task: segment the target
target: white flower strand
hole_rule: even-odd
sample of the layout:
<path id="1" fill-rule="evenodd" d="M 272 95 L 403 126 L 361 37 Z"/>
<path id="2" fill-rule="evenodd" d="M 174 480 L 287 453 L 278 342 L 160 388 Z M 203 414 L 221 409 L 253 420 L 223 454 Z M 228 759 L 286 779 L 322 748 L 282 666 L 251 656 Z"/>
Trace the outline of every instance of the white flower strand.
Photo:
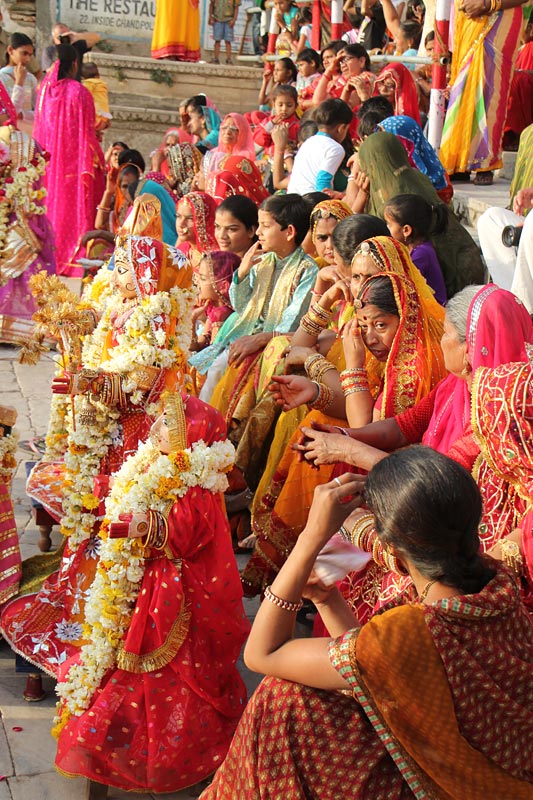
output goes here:
<path id="1" fill-rule="evenodd" d="M 65 681 L 57 686 L 56 690 L 63 703 L 62 712 L 67 711 L 68 715 L 80 715 L 89 707 L 92 697 L 106 673 L 116 662 L 117 647 L 124 637 L 130 624 L 133 605 L 137 599 L 144 572 L 143 547 L 137 538 L 107 539 L 102 543 L 98 569 L 89 594 L 85 609 L 86 624 L 91 627 L 88 643 L 81 648 L 80 662 L 71 667 Z M 185 495 L 189 489 L 198 486 L 215 493 L 224 492 L 228 485 L 226 473 L 234 463 L 235 453 L 233 445 L 228 441 L 215 442 L 209 446 L 200 439 L 182 452 L 188 462 L 188 470 L 178 472 L 170 456 L 162 454 L 150 441 L 140 446 L 138 452 L 126 460 L 114 478 L 112 490 L 106 501 L 106 520 L 110 523 L 119 521 L 121 515 L 131 513 L 146 513 L 148 509 L 163 512 L 169 500 L 157 497 L 156 490 L 162 478 L 179 477 L 182 485 L 171 490 L 176 499 Z"/>

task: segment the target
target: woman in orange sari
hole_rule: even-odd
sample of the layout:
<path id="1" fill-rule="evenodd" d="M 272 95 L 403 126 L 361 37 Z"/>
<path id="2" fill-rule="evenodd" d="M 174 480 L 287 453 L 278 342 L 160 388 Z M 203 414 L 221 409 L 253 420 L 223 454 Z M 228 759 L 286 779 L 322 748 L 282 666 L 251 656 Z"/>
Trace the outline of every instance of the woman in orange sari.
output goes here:
<path id="1" fill-rule="evenodd" d="M 533 792 L 533 697 L 531 691 L 533 623 L 521 601 L 518 585 L 507 569 L 479 554 L 478 528 L 482 501 L 475 483 L 466 469 L 439 453 L 418 446 L 388 456 L 371 471 L 365 483 L 349 473 L 317 489 L 306 527 L 272 586 L 267 588 L 243 655 L 248 667 L 267 676 L 247 705 L 226 759 L 200 800 L 260 800 L 286 796 L 294 800 L 319 800 L 349 797 L 355 800 L 397 800 L 443 798 L 482 800 L 489 798 L 530 799 Z M 380 542 L 412 577 L 413 588 L 360 628 L 335 588 L 327 589 L 310 576 L 318 555 L 351 510 L 360 505 L 364 488 L 365 501 L 375 515 Z M 326 622 L 329 637 L 313 640 L 292 638 L 302 595 L 314 600 Z"/>
<path id="2" fill-rule="evenodd" d="M 385 358 L 385 366 L 370 354 L 366 363 L 368 382 L 364 405 L 368 423 L 372 418 L 372 406 L 380 395 L 379 418 L 386 418 L 405 410 L 429 393 L 444 375 L 444 365 L 440 348 L 444 311 L 435 300 L 432 292 L 412 262 L 406 248 L 388 237 L 376 237 L 361 244 L 355 254 L 352 269 L 352 292 L 357 295 L 359 286 L 365 277 L 381 272 L 391 272 L 409 280 L 409 290 L 395 288 L 397 312 L 400 322 L 395 340 Z M 304 527 L 315 486 L 330 479 L 335 467 L 331 465 L 315 470 L 299 459 L 293 448 L 301 434 L 297 430 L 286 449 L 268 491 L 254 505 L 252 527 L 257 539 L 254 554 L 242 574 L 245 593 L 252 595 L 259 593 L 281 566 Z M 299 376 L 282 376 L 274 378 L 280 388 L 280 400 L 287 409 L 313 400 L 316 394 L 316 383 L 325 382 L 332 390 L 337 385 L 342 400 L 334 400 L 330 406 L 307 414 L 304 424 L 315 422 L 337 425 L 342 423 L 343 407 L 345 415 L 356 397 L 359 414 L 364 392 L 353 392 L 345 404 L 338 373 L 332 366 L 321 375 L 314 373 L 319 363 L 313 365 L 313 381 Z M 346 366 L 343 358 L 341 370 Z"/>

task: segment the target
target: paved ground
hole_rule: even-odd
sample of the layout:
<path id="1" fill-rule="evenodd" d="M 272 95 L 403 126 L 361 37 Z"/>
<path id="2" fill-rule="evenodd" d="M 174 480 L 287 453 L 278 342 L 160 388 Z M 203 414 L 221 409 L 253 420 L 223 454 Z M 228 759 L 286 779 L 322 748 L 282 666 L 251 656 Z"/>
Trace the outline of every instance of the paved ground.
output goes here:
<path id="1" fill-rule="evenodd" d="M 49 696 L 41 703 L 27 703 L 21 695 L 27 678 L 16 674 L 14 656 L 5 641 L 0 642 L 0 800 L 82 800 L 85 796 L 87 783 L 84 779 L 69 780 L 54 771 L 55 741 L 50 734 L 55 705 L 54 680 L 45 677 L 44 684 Z M 48 358 L 35 366 L 18 365 L 15 348 L 0 345 L 0 403 L 14 406 L 18 412 L 17 428 L 21 440 L 44 434 L 47 426 L 53 362 Z M 19 448 L 17 456 L 19 463 L 13 485 L 12 493 L 23 559 L 38 552 L 39 533 L 32 519 L 30 504 L 25 494 L 25 475 L 24 462 L 32 459 L 31 455 Z M 109 800 L 150 798 L 155 796 L 114 790 L 109 790 Z M 241 662 L 239 666 L 250 693 L 258 683 L 259 677 L 250 673 Z M 170 795 L 156 795 L 171 800 L 185 800 L 198 795 L 188 790 Z M 246 612 L 251 620 L 257 608 L 257 600 L 245 600 Z M 54 544 L 58 544 L 61 537 L 56 527 L 52 536 Z M 240 554 L 237 559 L 241 568 L 247 557 Z"/>

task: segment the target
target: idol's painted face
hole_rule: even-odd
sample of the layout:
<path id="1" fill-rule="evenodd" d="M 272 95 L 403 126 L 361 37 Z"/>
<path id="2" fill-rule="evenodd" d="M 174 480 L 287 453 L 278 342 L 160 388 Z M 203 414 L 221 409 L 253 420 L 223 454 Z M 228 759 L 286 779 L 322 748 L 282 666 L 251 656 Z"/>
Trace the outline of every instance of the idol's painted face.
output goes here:
<path id="1" fill-rule="evenodd" d="M 158 444 L 157 445 L 161 453 L 167 455 L 170 451 L 170 438 L 166 419 L 164 413 L 156 419 L 151 428 L 150 433 L 151 440 Z"/>
<path id="2" fill-rule="evenodd" d="M 117 250 L 115 253 L 115 263 L 112 280 L 113 284 L 124 299 L 130 299 L 136 297 L 135 285 L 130 270 L 129 262 L 126 255 Z"/>

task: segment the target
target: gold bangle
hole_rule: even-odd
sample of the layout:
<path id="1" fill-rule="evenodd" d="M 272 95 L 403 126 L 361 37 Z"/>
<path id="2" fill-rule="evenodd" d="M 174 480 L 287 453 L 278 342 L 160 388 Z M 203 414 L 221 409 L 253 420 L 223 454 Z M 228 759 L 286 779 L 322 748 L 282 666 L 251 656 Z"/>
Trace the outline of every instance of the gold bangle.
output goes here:
<path id="1" fill-rule="evenodd" d="M 298 612 L 303 606 L 303 600 L 296 602 L 287 601 L 279 597 L 272 592 L 270 586 L 267 586 L 264 591 L 264 598 L 281 609 L 291 612 Z"/>

